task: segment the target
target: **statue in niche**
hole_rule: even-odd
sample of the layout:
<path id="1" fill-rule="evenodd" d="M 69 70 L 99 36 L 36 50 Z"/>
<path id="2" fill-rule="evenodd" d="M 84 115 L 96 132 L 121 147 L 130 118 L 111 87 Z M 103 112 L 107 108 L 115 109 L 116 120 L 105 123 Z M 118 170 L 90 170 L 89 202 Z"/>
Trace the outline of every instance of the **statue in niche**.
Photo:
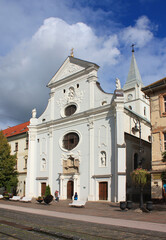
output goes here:
<path id="1" fill-rule="evenodd" d="M 41 167 L 43 170 L 46 169 L 46 159 L 44 158 L 42 158 L 41 165 Z"/>
<path id="2" fill-rule="evenodd" d="M 101 165 L 102 166 L 106 166 L 106 153 L 107 152 L 101 151 L 100 155 Z"/>
<path id="3" fill-rule="evenodd" d="M 121 89 L 121 84 L 119 78 L 116 78 L 116 89 Z"/>
<path id="4" fill-rule="evenodd" d="M 32 118 L 36 118 L 36 113 L 37 115 L 36 109 L 35 107 L 32 111 Z"/>

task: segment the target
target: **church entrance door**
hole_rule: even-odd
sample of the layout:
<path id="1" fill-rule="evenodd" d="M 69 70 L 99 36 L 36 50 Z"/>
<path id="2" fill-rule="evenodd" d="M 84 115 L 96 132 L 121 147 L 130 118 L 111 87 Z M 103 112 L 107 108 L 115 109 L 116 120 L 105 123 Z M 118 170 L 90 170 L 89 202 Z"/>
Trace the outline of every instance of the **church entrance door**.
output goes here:
<path id="1" fill-rule="evenodd" d="M 46 187 L 46 183 L 41 183 L 41 196 L 44 196 L 45 195 Z"/>
<path id="2" fill-rule="evenodd" d="M 68 181 L 67 186 L 67 199 L 72 199 L 73 193 L 74 185 L 73 181 Z"/>
<path id="3" fill-rule="evenodd" d="M 99 185 L 99 200 L 107 200 L 108 198 L 108 183 L 106 182 L 100 182 Z"/>

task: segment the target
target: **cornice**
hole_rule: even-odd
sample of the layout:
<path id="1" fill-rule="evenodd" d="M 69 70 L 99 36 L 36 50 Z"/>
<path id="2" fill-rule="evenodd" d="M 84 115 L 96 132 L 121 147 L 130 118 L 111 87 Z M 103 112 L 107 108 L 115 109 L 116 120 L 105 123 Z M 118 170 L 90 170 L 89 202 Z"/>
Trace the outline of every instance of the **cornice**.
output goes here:
<path id="1" fill-rule="evenodd" d="M 46 128 L 60 125 L 65 124 L 70 125 L 68 124 L 72 124 L 73 126 L 73 122 L 81 122 L 85 121 L 86 122 L 88 118 L 93 117 L 94 117 L 94 119 L 100 118 L 101 115 L 108 115 L 112 109 L 112 107 L 109 103 L 108 105 L 103 106 L 79 113 L 73 115 L 69 117 L 59 118 L 61 119 L 54 120 L 44 123 L 42 123 L 36 126 L 33 126 L 38 130 Z"/>

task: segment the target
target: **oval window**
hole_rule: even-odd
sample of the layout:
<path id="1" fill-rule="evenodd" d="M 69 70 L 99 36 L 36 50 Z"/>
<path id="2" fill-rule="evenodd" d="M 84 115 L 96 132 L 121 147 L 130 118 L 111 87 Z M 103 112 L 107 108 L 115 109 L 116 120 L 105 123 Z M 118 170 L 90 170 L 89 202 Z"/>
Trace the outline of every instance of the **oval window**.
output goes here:
<path id="1" fill-rule="evenodd" d="M 66 107 L 65 110 L 65 116 L 69 116 L 73 115 L 76 111 L 77 107 L 76 109 L 76 105 L 70 105 Z"/>
<path id="2" fill-rule="evenodd" d="M 77 133 L 73 132 L 66 134 L 63 139 L 63 148 L 69 150 L 71 150 L 77 146 L 79 141 L 79 137 Z"/>

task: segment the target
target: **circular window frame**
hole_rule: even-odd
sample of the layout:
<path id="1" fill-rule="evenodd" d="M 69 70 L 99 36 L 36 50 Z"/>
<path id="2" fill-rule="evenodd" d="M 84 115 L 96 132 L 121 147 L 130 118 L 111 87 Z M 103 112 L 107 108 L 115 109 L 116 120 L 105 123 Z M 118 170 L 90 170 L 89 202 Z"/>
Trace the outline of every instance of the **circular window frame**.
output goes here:
<path id="1" fill-rule="evenodd" d="M 71 104 L 67 105 L 64 109 L 64 113 L 65 117 L 67 117 L 71 116 L 75 114 L 77 110 L 77 105 L 75 104 Z M 71 106 L 75 106 L 75 110 L 72 114 L 68 115 L 66 113 L 66 109 L 70 107 L 73 107 Z"/>
<path id="2" fill-rule="evenodd" d="M 77 106 L 76 107 L 76 111 L 74 112 L 75 113 L 69 116 L 72 116 L 77 113 L 78 113 L 79 109 L 79 105 L 78 104 L 74 102 L 70 102 L 70 103 L 64 105 L 60 112 L 61 117 L 64 117 L 62 118 L 67 117 L 65 114 L 65 110 L 68 106 L 73 105 Z"/>
<path id="3" fill-rule="evenodd" d="M 81 135 L 78 131 L 72 130 L 70 131 L 68 131 L 64 133 L 62 137 L 61 137 L 59 141 L 59 145 L 62 150 L 66 152 L 68 152 L 72 151 L 78 147 L 81 141 Z M 79 139 L 77 145 L 73 148 L 69 150 L 63 147 L 63 142 L 64 138 L 67 134 L 71 134 L 69 133 L 73 133 L 77 134 Z"/>

